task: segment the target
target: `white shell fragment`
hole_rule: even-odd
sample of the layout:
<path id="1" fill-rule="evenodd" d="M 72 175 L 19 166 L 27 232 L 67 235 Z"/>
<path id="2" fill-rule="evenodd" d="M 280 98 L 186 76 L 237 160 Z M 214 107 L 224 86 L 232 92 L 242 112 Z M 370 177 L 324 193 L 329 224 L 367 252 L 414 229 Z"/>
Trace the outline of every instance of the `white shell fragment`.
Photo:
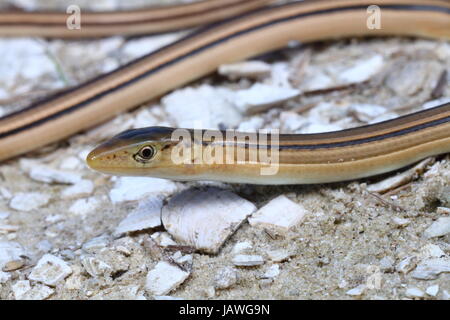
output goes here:
<path id="1" fill-rule="evenodd" d="M 384 63 L 383 60 L 383 56 L 379 55 L 375 55 L 370 58 L 358 61 L 350 68 L 341 72 L 338 74 L 341 81 L 347 83 L 356 83 L 365 81 L 369 79 L 374 75 L 380 71 Z"/>
<path id="2" fill-rule="evenodd" d="M 434 285 L 427 287 L 426 292 L 427 295 L 434 297 L 436 297 L 439 291 L 439 285 L 435 284 L 437 285 Z"/>
<path id="3" fill-rule="evenodd" d="M 219 270 L 216 274 L 214 278 L 214 287 L 217 289 L 227 289 L 231 287 L 238 282 L 238 275 L 235 269 L 231 267 L 224 267 Z"/>
<path id="4" fill-rule="evenodd" d="M 357 297 L 363 295 L 366 289 L 366 286 L 362 284 L 363 285 L 360 285 L 347 291 L 346 294 L 348 295 Z"/>
<path id="5" fill-rule="evenodd" d="M 274 228 L 280 231 L 285 232 L 296 225 L 301 222 L 307 212 L 305 208 L 301 205 L 292 201 L 283 195 L 277 197 L 261 208 L 248 219 L 251 226 L 255 226 L 269 228 Z"/>
<path id="6" fill-rule="evenodd" d="M 151 235 L 151 238 L 161 247 L 176 246 L 177 244 L 171 237 L 169 233 L 165 232 L 156 232 Z"/>
<path id="7" fill-rule="evenodd" d="M 161 225 L 161 212 L 163 204 L 163 197 L 156 195 L 143 200 L 139 203 L 138 207 L 131 211 L 125 219 L 121 221 L 114 231 L 114 236 L 119 236 L 125 233 L 130 232 L 138 231 L 146 229 L 153 228 L 157 227 Z"/>
<path id="8" fill-rule="evenodd" d="M 231 252 L 232 254 L 236 254 L 240 253 L 244 251 L 252 248 L 252 243 L 248 241 L 241 241 L 243 242 L 239 242 L 234 245 Z"/>
<path id="9" fill-rule="evenodd" d="M 171 291 L 175 289 L 187 279 L 189 275 L 189 272 L 184 271 L 179 268 L 164 261 L 160 261 L 147 275 L 146 284 L 146 290 L 153 295 L 157 295 L 159 296 L 168 294 Z"/>
<path id="10" fill-rule="evenodd" d="M 48 183 L 73 184 L 79 182 L 82 178 L 81 174 L 77 172 L 59 170 L 49 167 L 41 165 L 32 167 L 29 173 L 31 179 L 41 182 Z"/>
<path id="11" fill-rule="evenodd" d="M 392 219 L 393 225 L 394 223 L 397 227 L 402 228 L 408 226 L 410 224 L 411 220 L 409 219 L 398 217 L 393 217 Z"/>
<path id="12" fill-rule="evenodd" d="M 178 127 L 185 128 L 194 128 L 217 129 L 220 123 L 228 127 L 235 127 L 241 122 L 241 115 L 239 112 L 229 100 L 229 95 L 233 93 L 229 89 L 223 88 L 216 88 L 209 85 L 202 85 L 196 88 L 186 88 L 177 90 L 167 95 L 162 99 L 162 103 L 170 117 L 175 120 Z"/>
<path id="13" fill-rule="evenodd" d="M 146 177 L 121 177 L 117 179 L 117 180 L 113 189 L 111 190 L 109 195 L 112 202 L 117 203 L 127 201 L 132 201 L 141 199 L 148 195 L 153 194 L 171 194 L 177 190 L 177 185 L 173 182 L 168 180 Z"/>
<path id="14" fill-rule="evenodd" d="M 266 252 L 267 255 L 270 260 L 274 262 L 282 262 L 288 260 L 292 255 L 288 250 L 280 249 L 276 250 L 270 250 Z"/>
<path id="15" fill-rule="evenodd" d="M 362 121 L 368 123 L 372 122 L 373 120 L 387 112 L 386 108 L 382 106 L 369 104 L 353 104 L 349 107 L 349 111 L 354 114 L 359 121 Z"/>
<path id="16" fill-rule="evenodd" d="M 431 238 L 443 236 L 450 233 L 450 217 L 440 217 L 435 221 L 425 230 L 424 235 L 427 238 Z"/>
<path id="17" fill-rule="evenodd" d="M 166 229 L 174 238 L 177 241 L 208 253 L 216 253 L 226 240 L 256 208 L 253 204 L 229 191 L 216 188 L 209 188 L 202 190 L 187 190 L 173 197 L 166 206 L 163 207 L 162 214 L 162 221 Z"/>
<path id="18" fill-rule="evenodd" d="M 265 261 L 263 257 L 259 255 L 249 255 L 239 254 L 241 255 L 236 255 L 233 259 L 233 264 L 237 266 L 248 267 L 261 265 L 265 263 Z"/>
<path id="19" fill-rule="evenodd" d="M 437 207 L 436 209 L 436 213 L 440 215 L 444 215 L 445 214 L 450 215 L 450 208 L 442 207 Z"/>
<path id="20" fill-rule="evenodd" d="M 262 277 L 262 278 L 271 279 L 276 278 L 280 273 L 279 265 L 277 264 L 273 264 L 275 265 L 271 265 L 265 272 Z"/>
<path id="21" fill-rule="evenodd" d="M 68 187 L 62 191 L 61 195 L 62 197 L 67 199 L 79 197 L 88 196 L 92 193 L 94 189 L 94 185 L 92 181 L 84 179 L 82 179 L 74 184 L 74 185 Z"/>
<path id="22" fill-rule="evenodd" d="M 416 267 L 417 263 L 417 257 L 415 256 L 410 256 L 406 257 L 399 262 L 396 267 L 396 271 L 401 273 L 406 274 L 408 273 Z"/>
<path id="23" fill-rule="evenodd" d="M 425 294 L 424 293 L 422 290 L 416 287 L 410 287 L 405 291 L 405 295 L 409 298 L 423 298 Z"/>
<path id="24" fill-rule="evenodd" d="M 14 196 L 10 201 L 9 206 L 14 209 L 20 211 L 31 211 L 47 204 L 50 199 L 50 195 L 42 193 L 34 192 L 28 193 L 19 193 Z"/>
<path id="25" fill-rule="evenodd" d="M 82 245 L 82 248 L 85 252 L 92 253 L 108 246 L 111 240 L 107 235 L 103 235 L 93 238 L 86 242 Z"/>
<path id="26" fill-rule="evenodd" d="M 248 89 L 243 89 L 235 92 L 235 98 L 233 102 L 243 114 L 250 114 L 260 112 L 270 107 L 293 98 L 299 95 L 300 90 L 288 87 L 282 87 L 258 83 L 257 83 Z"/>
<path id="27" fill-rule="evenodd" d="M 24 295 L 29 291 L 31 290 L 30 280 L 19 280 L 12 285 L 12 290 L 16 299 L 19 300 L 23 299 Z"/>
<path id="28" fill-rule="evenodd" d="M 14 295 L 17 300 L 42 300 L 46 299 L 52 295 L 55 291 L 55 290 L 45 285 L 39 284 L 35 284 L 32 288 L 28 280 L 22 280 L 16 282 L 12 287 Z"/>
<path id="29" fill-rule="evenodd" d="M 89 197 L 91 198 L 84 198 L 76 200 L 69 208 L 68 211 L 73 214 L 76 215 L 84 216 L 93 212 L 99 207 L 100 203 L 98 199 L 94 197 Z"/>
<path id="30" fill-rule="evenodd" d="M 442 273 L 446 273 L 450 272 L 450 258 L 435 258 L 422 261 L 417 267 L 411 274 L 412 278 L 423 280 L 430 280 L 435 279 Z"/>
<path id="31" fill-rule="evenodd" d="M 416 164 L 417 165 L 410 169 L 391 177 L 374 184 L 368 185 L 367 190 L 371 192 L 384 193 L 390 190 L 394 189 L 398 187 L 406 184 L 413 180 L 419 174 L 423 173 L 428 165 L 432 164 L 436 160 L 433 158 L 428 158 Z"/>
<path id="32" fill-rule="evenodd" d="M 28 278 L 35 281 L 41 282 L 50 286 L 54 286 L 60 281 L 64 279 L 72 273 L 72 269 L 66 262 L 59 258 L 53 255 L 49 254 L 45 254 L 38 262 L 36 266 L 33 269 Z"/>
<path id="33" fill-rule="evenodd" d="M 268 64 L 262 61 L 258 61 L 254 60 L 255 61 L 247 61 L 230 64 L 224 64 L 218 67 L 218 73 L 222 75 L 227 76 L 231 79 L 234 79 L 242 77 L 253 78 L 257 78 L 267 76 L 271 73 L 271 65 Z"/>
<path id="34" fill-rule="evenodd" d="M 110 265 L 103 261 L 99 259 L 89 256 L 85 257 L 81 257 L 81 263 L 88 274 L 95 278 L 108 276 L 113 270 L 113 269 Z"/>

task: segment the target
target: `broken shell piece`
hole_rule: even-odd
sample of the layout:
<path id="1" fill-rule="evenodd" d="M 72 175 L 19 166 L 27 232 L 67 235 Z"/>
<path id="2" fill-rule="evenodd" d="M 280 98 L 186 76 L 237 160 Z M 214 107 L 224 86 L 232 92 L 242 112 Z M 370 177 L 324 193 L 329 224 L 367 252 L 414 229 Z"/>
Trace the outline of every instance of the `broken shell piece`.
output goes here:
<path id="1" fill-rule="evenodd" d="M 450 215 L 450 208 L 442 207 L 437 207 L 436 212 L 437 214 L 442 215 L 446 214 Z"/>
<path id="2" fill-rule="evenodd" d="M 48 298 L 54 293 L 54 289 L 48 287 L 48 286 L 37 284 L 31 287 L 29 280 L 21 280 L 16 282 L 16 283 L 12 285 L 12 290 L 17 301 L 18 300 L 43 300 Z"/>
<path id="3" fill-rule="evenodd" d="M 440 217 L 435 221 L 425 230 L 424 235 L 427 238 L 431 238 L 438 237 L 446 235 L 450 233 L 450 217 Z"/>
<path id="4" fill-rule="evenodd" d="M 155 233 L 151 235 L 151 238 L 161 247 L 175 246 L 178 245 L 175 241 L 173 241 L 169 233 L 165 232 L 155 232 Z"/>
<path id="5" fill-rule="evenodd" d="M 282 262 L 288 260 L 292 255 L 289 251 L 282 249 L 278 249 L 280 250 L 271 250 L 266 253 L 269 259 L 274 262 Z"/>
<path id="6" fill-rule="evenodd" d="M 41 165 L 32 167 L 29 173 L 30 178 L 36 181 L 47 183 L 74 184 L 80 181 L 82 177 L 80 173 L 69 171 L 56 169 Z"/>
<path id="7" fill-rule="evenodd" d="M 89 197 L 91 198 L 84 198 L 76 200 L 69 208 L 68 211 L 73 214 L 76 215 L 84 216 L 95 211 L 99 206 L 100 202 L 97 198 L 93 197 Z"/>
<path id="8" fill-rule="evenodd" d="M 93 257 L 84 257 L 81 259 L 81 263 L 85 269 L 88 274 L 95 278 L 109 276 L 113 270 L 113 268 L 108 264 L 103 261 Z"/>
<path id="9" fill-rule="evenodd" d="M 155 178 L 145 177 L 119 177 L 116 182 L 113 189 L 111 190 L 109 195 L 112 202 L 115 203 L 127 201 L 132 201 L 141 199 L 148 195 L 155 194 L 170 194 L 176 191 L 177 185 L 173 182 L 168 180 Z"/>
<path id="10" fill-rule="evenodd" d="M 243 77 L 252 78 L 258 78 L 262 77 L 267 76 L 271 73 L 271 66 L 263 61 L 246 61 L 230 64 L 224 64 L 218 67 L 218 74 L 229 77 L 231 79 L 235 79 Z"/>
<path id="11" fill-rule="evenodd" d="M 423 280 L 431 280 L 435 279 L 442 273 L 450 273 L 450 258 L 435 258 L 422 261 L 417 267 L 411 274 L 412 278 Z"/>
<path id="12" fill-rule="evenodd" d="M 20 211 L 24 211 L 28 212 L 43 206 L 48 203 L 50 199 L 50 195 L 36 192 L 32 192 L 28 193 L 19 193 L 14 196 L 10 201 L 9 206 L 14 209 Z"/>
<path id="13" fill-rule="evenodd" d="M 435 285 L 434 285 L 427 287 L 426 292 L 427 295 L 434 297 L 436 297 L 439 291 L 439 285 L 437 284 Z"/>
<path id="14" fill-rule="evenodd" d="M 260 209 L 249 218 L 249 222 L 251 226 L 255 226 L 269 228 L 274 228 L 282 232 L 286 232 L 293 227 L 302 221 L 307 212 L 305 208 L 301 205 L 292 201 L 285 196 L 281 195 L 271 201 Z"/>
<path id="15" fill-rule="evenodd" d="M 406 274 L 415 268 L 417 264 L 417 257 L 415 256 L 408 256 L 399 262 L 396 267 L 396 271 L 401 273 Z"/>
<path id="16" fill-rule="evenodd" d="M 238 255 L 233 258 L 233 264 L 237 266 L 248 267 L 256 266 L 264 264 L 265 261 L 263 257 L 258 255 L 246 255 L 240 254 L 242 255 Z"/>
<path id="17" fill-rule="evenodd" d="M 427 166 L 432 164 L 436 160 L 433 158 L 427 158 L 419 163 L 414 167 L 395 176 L 386 179 L 374 184 L 368 186 L 367 190 L 371 192 L 384 193 L 390 190 L 394 189 L 398 187 L 406 184 L 415 179 L 420 174 L 424 172 Z"/>
<path id="18" fill-rule="evenodd" d="M 88 196 L 92 193 L 94 189 L 94 185 L 92 181 L 83 179 L 79 181 L 73 185 L 68 187 L 62 191 L 61 196 L 64 198 L 68 199 L 77 197 Z"/>
<path id="19" fill-rule="evenodd" d="M 411 220 L 404 218 L 398 217 L 394 217 L 393 216 L 392 221 L 397 227 L 402 228 L 408 226 L 410 224 Z"/>
<path id="20" fill-rule="evenodd" d="M 162 100 L 163 105 L 166 111 L 179 127 L 184 128 L 193 128 L 217 129 L 221 123 L 227 128 L 236 127 L 242 120 L 242 116 L 232 103 L 229 96 L 234 94 L 227 88 L 219 88 L 208 85 L 202 85 L 195 88 L 190 87 L 177 90 L 165 96 Z"/>
<path id="21" fill-rule="evenodd" d="M 252 246 L 251 242 L 247 241 L 242 241 L 244 242 L 239 242 L 234 245 L 232 250 L 232 254 L 236 254 L 252 248 Z"/>
<path id="22" fill-rule="evenodd" d="M 357 297 L 363 295 L 366 289 L 366 286 L 364 285 L 360 285 L 356 287 L 347 291 L 346 294 L 348 295 Z"/>
<path id="23" fill-rule="evenodd" d="M 263 275 L 262 278 L 268 279 L 272 279 L 277 277 L 280 273 L 279 265 L 277 264 L 273 264 L 275 265 L 270 266 Z"/>
<path id="24" fill-rule="evenodd" d="M 130 232 L 138 231 L 151 228 L 159 227 L 161 224 L 161 212 L 163 204 L 163 197 L 159 195 L 155 195 L 141 201 L 135 209 L 129 213 L 127 217 L 119 223 L 114 232 L 114 236 L 119 236 L 125 233 Z"/>
<path id="25" fill-rule="evenodd" d="M 179 268 L 164 261 L 160 261 L 147 275 L 146 284 L 146 290 L 153 295 L 157 295 L 159 296 L 168 294 L 171 291 L 175 289 L 187 279 L 189 275 L 189 272 L 184 271 Z"/>
<path id="26" fill-rule="evenodd" d="M 38 262 L 36 266 L 33 269 L 28 278 L 35 281 L 41 282 L 50 286 L 54 286 L 60 281 L 64 279 L 72 273 L 72 269 L 66 262 L 59 258 L 50 254 L 45 254 Z"/>
<path id="27" fill-rule="evenodd" d="M 374 55 L 372 57 L 355 61 L 352 67 L 342 71 L 338 73 L 339 81 L 345 83 L 356 83 L 363 82 L 369 79 L 373 76 L 380 71 L 384 63 L 382 55 Z"/>
<path id="28" fill-rule="evenodd" d="M 416 287 L 410 287 L 405 291 L 405 295 L 409 298 L 423 298 L 424 296 L 424 292 L 420 289 Z"/>
<path id="29" fill-rule="evenodd" d="M 216 188 L 208 188 L 201 190 L 186 190 L 174 196 L 162 210 L 162 218 L 163 224 L 167 231 L 173 236 L 176 241 L 187 245 L 208 253 L 217 253 L 219 249 L 226 240 L 256 208 L 252 203 L 244 199 L 229 191 Z"/>
<path id="30" fill-rule="evenodd" d="M 236 92 L 233 101 L 237 108 L 244 114 L 251 114 L 261 112 L 275 105 L 282 103 L 299 95 L 301 91 L 288 87 L 282 87 L 257 83 L 248 89 L 243 89 Z"/>
<path id="31" fill-rule="evenodd" d="M 87 252 L 92 253 L 108 246 L 111 240 L 107 235 L 103 235 L 96 237 L 86 242 L 82 245 L 82 249 Z"/>
<path id="32" fill-rule="evenodd" d="M 230 267 L 224 267 L 219 270 L 216 274 L 214 278 L 214 287 L 217 289 L 227 289 L 231 287 L 237 283 L 238 279 L 238 275 L 235 269 Z"/>

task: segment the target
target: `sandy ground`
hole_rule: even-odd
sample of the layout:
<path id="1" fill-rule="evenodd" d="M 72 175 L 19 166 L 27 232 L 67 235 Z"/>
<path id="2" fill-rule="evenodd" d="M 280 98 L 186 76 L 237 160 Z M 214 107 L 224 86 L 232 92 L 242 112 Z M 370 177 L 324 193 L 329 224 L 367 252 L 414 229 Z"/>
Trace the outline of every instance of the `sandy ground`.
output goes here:
<path id="1" fill-rule="evenodd" d="M 0 164 L 0 299 L 151 299 L 155 298 L 212 299 L 450 299 L 450 209 L 450 157 L 446 154 L 430 160 L 416 171 L 406 169 L 369 179 L 325 185 L 299 186 L 261 186 L 229 184 L 179 183 L 155 180 L 131 180 L 103 175 L 89 170 L 84 161 L 87 152 L 104 139 L 129 128 L 154 125 L 184 126 L 199 121 L 207 126 L 244 129 L 279 128 L 284 132 L 308 133 L 343 129 L 384 120 L 448 101 L 450 94 L 448 75 L 443 72 L 450 69 L 450 43 L 417 39 L 388 38 L 384 39 L 353 39 L 299 46 L 254 59 L 263 63 L 252 73 L 244 73 L 242 65 L 230 73 L 214 74 L 120 116 L 110 122 L 34 153 Z M 22 108 L 34 99 L 108 71 L 181 36 L 177 34 L 133 39 L 115 38 L 87 41 L 72 41 L 33 39 L 0 39 L 4 59 L 0 64 L 0 115 Z M 293 210 L 293 223 L 286 228 L 275 219 L 265 224 L 249 223 L 247 218 L 280 195 Z M 214 226 L 226 235 L 222 240 L 204 234 L 206 248 L 183 239 L 182 232 L 201 232 L 203 221 L 217 221 L 219 215 L 236 215 L 236 222 Z M 168 227 L 168 216 L 159 219 L 161 210 L 171 213 L 176 203 L 189 206 L 199 220 L 191 219 L 188 224 Z M 205 191 L 216 201 L 218 189 L 230 192 L 232 199 L 216 207 L 203 201 L 172 200 L 182 193 L 195 194 Z M 131 228 L 124 219 L 150 198 L 161 199 L 160 205 L 146 207 Z M 274 101 L 252 102 L 255 83 L 265 85 L 264 90 L 273 90 Z M 375 183 L 403 174 L 407 177 L 384 192 L 373 192 Z M 272 209 L 282 219 L 288 219 L 284 205 L 273 204 Z M 248 103 L 258 106 L 269 102 L 273 107 L 248 113 Z M 239 255 L 250 266 L 239 266 L 236 259 Z M 244 108 L 236 102 L 238 98 L 248 102 Z M 129 232 L 117 232 L 121 223 Z M 156 223 L 150 222 L 155 209 L 157 213 Z M 133 183 L 142 183 L 142 189 L 133 188 Z M 187 104 L 190 113 L 182 113 Z"/>

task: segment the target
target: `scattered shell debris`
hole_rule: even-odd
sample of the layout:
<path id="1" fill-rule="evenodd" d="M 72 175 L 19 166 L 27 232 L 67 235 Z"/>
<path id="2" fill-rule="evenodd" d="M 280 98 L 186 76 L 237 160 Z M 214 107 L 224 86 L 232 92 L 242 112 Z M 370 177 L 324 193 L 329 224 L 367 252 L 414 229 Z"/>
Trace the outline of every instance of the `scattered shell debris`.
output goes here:
<path id="1" fill-rule="evenodd" d="M 93 172 L 86 167 L 85 158 L 92 148 L 122 130 L 148 126 L 165 126 L 256 131 L 264 129 L 279 129 L 283 133 L 312 133 L 339 130 L 375 123 L 449 102 L 450 43 L 443 41 L 391 37 L 385 38 L 341 40 L 293 46 L 280 52 L 222 65 L 216 73 L 179 88 L 99 126 L 54 145 L 0 164 L 0 299 L 162 299 L 450 299 L 449 273 L 450 159 L 448 154 L 424 160 L 413 166 L 377 177 L 326 185 L 290 186 L 264 186 L 195 182 L 175 182 L 147 177 L 113 177 Z M 0 116 L 19 110 L 35 100 L 102 74 L 182 37 L 187 31 L 135 38 L 114 37 L 81 41 L 29 38 L 0 40 L 3 55 L 0 61 Z M 143 1 L 82 0 L 81 7 L 91 10 L 140 8 Z M 65 9 L 72 1 L 27 1 L 9 1 L 23 10 Z"/>

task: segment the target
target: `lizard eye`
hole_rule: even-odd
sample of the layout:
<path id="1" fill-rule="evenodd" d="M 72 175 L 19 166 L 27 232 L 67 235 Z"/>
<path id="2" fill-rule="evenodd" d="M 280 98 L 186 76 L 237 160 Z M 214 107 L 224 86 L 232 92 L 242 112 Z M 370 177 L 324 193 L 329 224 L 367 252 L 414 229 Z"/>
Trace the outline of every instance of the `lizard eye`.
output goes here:
<path id="1" fill-rule="evenodd" d="M 135 159 L 138 161 L 144 161 L 144 162 L 149 160 L 154 157 L 155 152 L 153 147 L 149 146 L 144 146 L 146 147 L 141 148 L 135 156 Z"/>

